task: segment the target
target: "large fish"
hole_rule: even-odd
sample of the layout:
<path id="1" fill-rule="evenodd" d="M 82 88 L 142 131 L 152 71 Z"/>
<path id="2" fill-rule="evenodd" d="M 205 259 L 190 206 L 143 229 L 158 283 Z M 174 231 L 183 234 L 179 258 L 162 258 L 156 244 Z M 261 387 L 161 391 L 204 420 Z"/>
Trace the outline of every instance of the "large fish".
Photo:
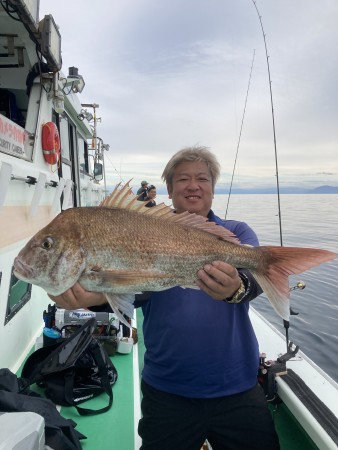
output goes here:
<path id="1" fill-rule="evenodd" d="M 198 215 L 186 213 L 175 214 L 171 208 L 163 204 L 147 209 L 142 202 L 137 201 L 128 184 L 122 188 L 118 187 L 99 207 L 83 207 L 68 209 L 62 212 L 50 223 L 36 234 L 19 253 L 14 262 L 14 273 L 18 278 L 41 287 L 53 295 L 59 295 L 72 286 L 78 281 L 87 291 L 104 292 L 115 313 L 119 311 L 130 316 L 132 312 L 133 293 L 144 291 L 159 291 L 176 286 L 196 288 L 197 271 L 207 263 L 217 260 L 222 260 L 236 267 L 249 269 L 264 291 L 278 314 L 285 320 L 289 320 L 289 294 L 288 275 L 300 273 L 312 267 L 336 258 L 337 254 L 329 251 L 309 248 L 292 248 L 272 246 L 251 247 L 240 245 L 238 241 L 229 231 Z"/>

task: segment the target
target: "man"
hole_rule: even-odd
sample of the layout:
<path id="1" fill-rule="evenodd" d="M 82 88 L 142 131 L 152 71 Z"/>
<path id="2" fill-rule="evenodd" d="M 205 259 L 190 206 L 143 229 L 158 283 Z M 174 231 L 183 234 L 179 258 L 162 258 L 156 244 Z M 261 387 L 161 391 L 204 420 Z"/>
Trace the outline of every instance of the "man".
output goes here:
<path id="1" fill-rule="evenodd" d="M 215 261 L 200 269 L 197 274 L 199 290 L 177 287 L 159 292 L 149 293 L 149 300 L 143 303 L 144 322 L 143 327 L 146 350 L 142 378 L 142 417 L 139 424 L 139 433 L 142 438 L 142 450 L 199 450 L 207 438 L 214 450 L 279 449 L 278 440 L 262 389 L 257 383 L 257 374 L 259 359 L 258 345 L 248 314 L 250 301 L 262 292 L 249 271 L 235 268 L 222 261 Z M 220 166 L 214 155 L 204 147 L 194 147 L 181 150 L 172 157 L 165 168 L 161 178 L 166 182 L 169 195 L 177 214 L 187 211 L 203 216 L 232 231 L 243 244 L 258 245 L 258 240 L 252 229 L 245 223 L 232 220 L 223 221 L 212 212 L 211 208 L 215 185 L 220 173 Z M 78 284 L 58 299 L 63 302 L 67 299 L 80 307 L 103 303 L 97 294 L 85 293 L 82 301 L 78 299 L 77 290 L 83 290 Z"/>
<path id="2" fill-rule="evenodd" d="M 138 197 L 139 195 L 138 200 L 143 201 L 147 195 L 147 188 L 149 183 L 145 180 L 141 182 L 141 186 L 138 190 L 137 193 Z"/>
<path id="3" fill-rule="evenodd" d="M 150 185 L 147 189 L 147 194 L 145 198 L 144 197 L 145 206 L 148 207 L 152 207 L 156 206 L 156 200 L 155 202 L 156 194 L 156 188 L 154 185 Z"/>

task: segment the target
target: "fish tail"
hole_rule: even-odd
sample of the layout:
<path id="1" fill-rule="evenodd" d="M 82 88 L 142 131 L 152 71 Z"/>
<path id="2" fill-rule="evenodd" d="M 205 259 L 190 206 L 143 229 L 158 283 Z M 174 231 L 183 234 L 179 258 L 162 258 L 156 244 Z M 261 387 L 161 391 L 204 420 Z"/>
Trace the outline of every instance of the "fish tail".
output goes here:
<path id="1" fill-rule="evenodd" d="M 125 318 L 124 315 L 130 318 L 134 317 L 133 316 L 134 310 L 134 305 L 133 305 L 135 298 L 135 294 L 120 294 L 104 293 L 106 298 L 113 311 L 121 322 L 130 328 L 132 327 Z"/>
<path id="2" fill-rule="evenodd" d="M 338 257 L 336 253 L 324 250 L 307 248 L 263 246 L 259 248 L 266 254 L 265 263 L 260 269 L 252 270 L 252 274 L 266 294 L 275 310 L 283 319 L 288 321 L 290 313 L 289 294 L 290 292 L 288 279 L 289 275 L 293 275 L 301 273 L 311 268 L 334 259 Z"/>

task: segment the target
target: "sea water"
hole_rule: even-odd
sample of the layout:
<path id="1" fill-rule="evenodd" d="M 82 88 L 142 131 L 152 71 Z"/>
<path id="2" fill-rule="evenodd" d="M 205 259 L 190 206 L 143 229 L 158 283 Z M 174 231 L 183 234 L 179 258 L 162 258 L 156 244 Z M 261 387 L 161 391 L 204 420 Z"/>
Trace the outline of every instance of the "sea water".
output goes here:
<path id="1" fill-rule="evenodd" d="M 293 246 L 319 248 L 333 251 L 338 253 L 338 196 L 334 194 L 318 195 L 303 194 L 285 195 L 280 195 L 280 215 L 277 196 L 267 194 L 263 195 L 247 194 L 249 195 L 232 195 L 229 202 L 227 213 L 227 219 L 244 221 L 252 227 L 258 236 L 261 245 L 280 245 L 280 233 L 284 246 Z M 320 367 L 338 382 L 338 259 L 331 262 L 323 264 L 296 276 L 289 277 L 290 287 L 295 286 L 298 281 L 303 281 L 306 285 L 305 289 L 292 291 L 291 296 L 291 307 L 299 315 L 292 315 L 290 321 L 289 338 Z M 278 329 L 284 334 L 282 319 L 275 313 L 264 293 L 252 302 L 252 306 L 258 311 Z M 228 200 L 228 195 L 215 195 L 213 203 L 213 210 L 219 217 L 224 218 Z M 163 202 L 170 204 L 167 196 L 160 195 L 156 199 L 157 203 Z"/>

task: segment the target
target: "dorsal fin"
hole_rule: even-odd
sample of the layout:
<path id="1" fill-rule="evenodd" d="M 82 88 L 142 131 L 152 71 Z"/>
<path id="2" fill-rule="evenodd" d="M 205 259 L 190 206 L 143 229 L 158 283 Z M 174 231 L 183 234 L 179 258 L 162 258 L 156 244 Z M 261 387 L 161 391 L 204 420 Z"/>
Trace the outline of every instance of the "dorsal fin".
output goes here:
<path id="1" fill-rule="evenodd" d="M 186 212 L 177 215 L 172 208 L 162 203 L 150 208 L 145 206 L 146 203 L 138 200 L 138 196 L 133 194 L 128 181 L 125 185 L 121 187 L 121 183 L 118 184 L 110 195 L 101 202 L 100 206 L 110 208 L 124 209 L 135 212 L 139 214 L 150 215 L 159 219 L 178 223 L 181 225 L 195 228 L 217 236 L 222 239 L 238 244 L 240 243 L 236 236 L 228 230 L 223 227 L 218 225 L 199 215 Z"/>

